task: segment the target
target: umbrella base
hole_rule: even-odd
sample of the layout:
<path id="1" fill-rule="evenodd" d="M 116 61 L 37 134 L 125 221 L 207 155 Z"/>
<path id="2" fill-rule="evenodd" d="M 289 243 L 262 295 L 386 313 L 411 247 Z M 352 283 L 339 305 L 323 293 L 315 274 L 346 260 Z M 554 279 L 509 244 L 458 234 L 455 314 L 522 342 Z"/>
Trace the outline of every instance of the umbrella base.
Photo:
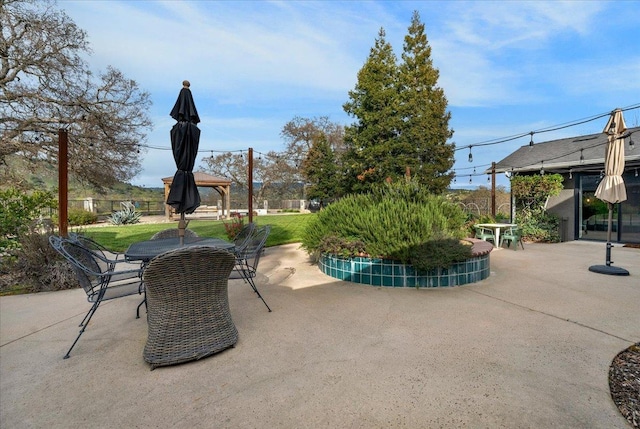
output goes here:
<path id="1" fill-rule="evenodd" d="M 589 271 L 597 273 L 609 275 L 628 276 L 629 272 L 625 269 L 608 265 L 594 265 L 589 267 Z"/>

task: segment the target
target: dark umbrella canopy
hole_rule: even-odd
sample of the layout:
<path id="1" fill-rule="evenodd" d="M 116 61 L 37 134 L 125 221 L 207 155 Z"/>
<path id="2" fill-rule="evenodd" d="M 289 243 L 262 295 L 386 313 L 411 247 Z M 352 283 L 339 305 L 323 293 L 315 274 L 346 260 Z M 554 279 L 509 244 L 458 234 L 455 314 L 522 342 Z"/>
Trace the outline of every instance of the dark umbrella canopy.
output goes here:
<path id="1" fill-rule="evenodd" d="M 171 130 L 170 134 L 173 154 L 177 169 L 173 179 L 166 203 L 173 207 L 177 213 L 192 214 L 200 204 L 200 198 L 193 174 L 193 169 L 198 151 L 200 131 L 196 124 L 200 121 L 189 86 L 189 81 L 184 81 L 178 98 L 170 114 L 177 122 Z"/>

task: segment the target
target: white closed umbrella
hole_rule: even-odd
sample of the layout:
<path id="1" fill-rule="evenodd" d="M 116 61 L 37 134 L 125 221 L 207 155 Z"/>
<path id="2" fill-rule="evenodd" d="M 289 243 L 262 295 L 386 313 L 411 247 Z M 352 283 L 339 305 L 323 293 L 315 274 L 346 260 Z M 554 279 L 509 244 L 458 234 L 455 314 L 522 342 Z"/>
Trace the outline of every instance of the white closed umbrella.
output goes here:
<path id="1" fill-rule="evenodd" d="M 598 186 L 595 192 L 595 197 L 608 203 L 608 218 L 607 246 L 606 257 L 606 265 L 590 266 L 588 270 L 604 274 L 621 275 L 629 275 L 628 271 L 621 268 L 611 266 L 611 241 L 612 225 L 613 205 L 626 200 L 627 198 L 626 190 L 622 175 L 624 171 L 625 160 L 624 145 L 624 133 L 627 129 L 624 120 L 623 114 L 620 109 L 616 109 L 611 115 L 603 132 L 609 135 L 605 155 L 605 176 Z"/>
<path id="2" fill-rule="evenodd" d="M 623 114 L 621 110 L 617 108 L 612 114 L 603 132 L 608 134 L 608 141 L 605 156 L 605 175 L 603 179 L 600 183 L 595 193 L 595 197 L 610 204 L 618 203 L 627 200 L 626 190 L 622 176 L 624 169 L 625 160 L 624 145 L 624 138 L 623 133 L 627 130 L 624 120 Z"/>

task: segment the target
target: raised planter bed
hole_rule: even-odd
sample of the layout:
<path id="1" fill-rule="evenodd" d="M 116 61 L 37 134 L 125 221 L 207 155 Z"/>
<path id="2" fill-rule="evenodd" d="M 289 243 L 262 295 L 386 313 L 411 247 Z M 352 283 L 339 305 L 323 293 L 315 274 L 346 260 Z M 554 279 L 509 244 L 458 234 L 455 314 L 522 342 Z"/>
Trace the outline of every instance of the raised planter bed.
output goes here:
<path id="1" fill-rule="evenodd" d="M 490 276 L 490 253 L 493 248 L 493 244 L 480 240 L 468 239 L 473 245 L 472 250 L 473 256 L 466 261 L 457 263 L 446 269 L 441 269 L 418 273 L 412 265 L 406 265 L 394 260 L 377 258 L 359 257 L 345 259 L 329 254 L 323 254 L 320 259 L 319 266 L 322 272 L 332 277 L 346 281 L 374 286 L 397 287 L 443 287 L 458 286 L 480 281 Z"/>

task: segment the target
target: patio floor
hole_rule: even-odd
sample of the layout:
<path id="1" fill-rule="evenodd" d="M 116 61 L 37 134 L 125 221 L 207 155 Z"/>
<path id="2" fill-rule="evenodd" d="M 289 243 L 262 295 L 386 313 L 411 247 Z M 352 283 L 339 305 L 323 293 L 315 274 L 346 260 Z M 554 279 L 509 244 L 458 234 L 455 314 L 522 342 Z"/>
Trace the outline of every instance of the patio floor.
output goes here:
<path id="1" fill-rule="evenodd" d="M 214 427 L 219 428 L 455 428 L 464 427 L 479 428 L 629 428 L 611 399 L 608 384 L 608 367 L 617 353 L 640 340 L 640 249 L 614 247 L 612 260 L 631 272 L 629 277 L 606 276 L 587 271 L 590 265 L 605 263 L 605 243 L 573 242 L 558 244 L 525 244 L 525 251 L 499 250 L 491 253 L 491 276 L 482 282 L 462 287 L 418 290 L 373 287 L 338 281 L 323 274 L 295 244 L 268 249 L 261 262 L 257 286 L 273 310 L 272 314 L 241 279 L 229 282 L 231 311 L 240 336 L 236 347 L 197 362 L 151 370 L 141 357 L 147 334 L 146 318 L 134 319 L 139 296 L 106 302 L 99 310 L 67 361 L 61 358 L 78 332 L 78 324 L 89 307 L 81 290 L 0 297 L 0 428 Z"/>

